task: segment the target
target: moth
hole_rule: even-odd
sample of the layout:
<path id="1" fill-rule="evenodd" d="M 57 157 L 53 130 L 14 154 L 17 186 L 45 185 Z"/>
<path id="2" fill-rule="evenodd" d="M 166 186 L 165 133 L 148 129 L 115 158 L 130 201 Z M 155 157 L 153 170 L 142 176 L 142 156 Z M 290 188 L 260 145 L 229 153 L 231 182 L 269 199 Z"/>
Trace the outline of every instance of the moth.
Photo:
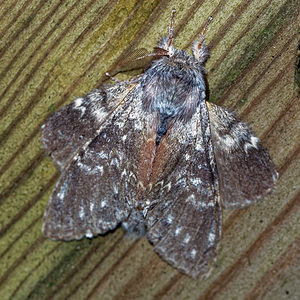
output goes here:
<path id="1" fill-rule="evenodd" d="M 100 89 L 96 89 L 53 114 L 42 127 L 41 136 L 43 147 L 60 171 L 61 175 L 51 196 L 44 216 L 43 229 L 44 235 L 54 240 L 70 240 L 103 235 L 121 225 L 129 233 L 147 237 L 160 257 L 178 270 L 196 279 L 209 273 L 215 261 L 222 228 L 222 208 L 243 208 L 260 201 L 271 192 L 278 177 L 274 164 L 258 138 L 254 135 L 246 124 L 238 120 L 233 113 L 226 109 L 206 101 L 207 96 L 206 71 L 204 66 L 209 56 L 208 48 L 204 42 L 207 23 L 199 39 L 192 44 L 193 56 L 189 56 L 185 51 L 174 48 L 173 28 L 175 10 L 173 10 L 168 35 L 161 38 L 153 52 L 132 60 L 136 63 L 145 59 L 151 63 L 144 73 L 129 80 L 103 85 Z"/>

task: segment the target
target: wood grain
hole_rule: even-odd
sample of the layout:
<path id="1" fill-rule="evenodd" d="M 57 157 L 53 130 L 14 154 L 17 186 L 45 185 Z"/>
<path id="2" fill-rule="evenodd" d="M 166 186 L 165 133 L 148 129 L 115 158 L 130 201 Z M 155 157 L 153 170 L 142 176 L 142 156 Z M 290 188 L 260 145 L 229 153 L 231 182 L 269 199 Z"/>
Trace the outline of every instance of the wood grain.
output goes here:
<path id="1" fill-rule="evenodd" d="M 283 299 L 299 299 L 300 215 L 300 109 L 298 94 L 299 88 L 295 79 L 300 17 L 298 0 L 173 1 L 161 0 L 151 1 L 139 0 L 102 1 L 90 0 L 51 1 L 21 0 L 17 1 L 0 1 L 0 205 L 0 292 L 2 299 Z M 251 124 L 253 129 L 268 149 L 281 175 L 276 190 L 264 203 L 245 210 L 224 211 L 223 233 L 216 266 L 209 278 L 204 281 L 195 281 L 179 273 L 165 263 L 153 252 L 152 247 L 145 238 L 135 241 L 125 238 L 121 229 L 102 237 L 71 242 L 54 242 L 43 238 L 41 232 L 42 216 L 51 192 L 59 175 L 52 163 L 43 153 L 39 139 L 40 127 L 52 112 L 99 85 L 105 72 L 135 48 L 152 49 L 161 35 L 167 33 L 170 13 L 174 6 L 177 10 L 175 22 L 177 47 L 189 50 L 189 45 L 200 33 L 204 23 L 211 14 L 214 18 L 207 34 L 207 41 L 211 49 L 211 57 L 207 65 L 211 101 L 237 111 L 243 119 Z M 126 78 L 126 73 L 119 78 Z"/>

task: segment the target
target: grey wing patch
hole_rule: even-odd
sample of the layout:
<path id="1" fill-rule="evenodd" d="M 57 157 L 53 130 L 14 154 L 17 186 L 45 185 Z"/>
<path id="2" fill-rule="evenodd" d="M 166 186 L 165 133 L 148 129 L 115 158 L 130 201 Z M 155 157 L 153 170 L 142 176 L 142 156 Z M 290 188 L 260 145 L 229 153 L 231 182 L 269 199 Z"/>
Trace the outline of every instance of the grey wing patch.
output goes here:
<path id="1" fill-rule="evenodd" d="M 220 191 L 222 199 L 222 205 L 226 208 L 242 208 L 261 200 L 274 189 L 274 185 L 278 178 L 278 174 L 274 164 L 267 151 L 263 148 L 259 139 L 255 137 L 248 126 L 236 118 L 234 114 L 223 108 L 207 102 L 211 127 L 212 140 L 220 179 Z"/>
<path id="2" fill-rule="evenodd" d="M 80 151 L 62 175 L 50 199 L 45 213 L 43 231 L 44 235 L 53 239 L 62 239 L 66 240 L 79 239 L 85 236 L 91 237 L 98 234 L 102 234 L 113 229 L 122 221 L 127 218 L 130 209 L 127 204 L 124 194 L 120 189 L 121 181 L 121 171 L 124 166 L 123 158 L 112 151 L 110 143 L 106 140 L 113 137 L 107 128 L 90 143 L 87 149 Z"/>
<path id="3" fill-rule="evenodd" d="M 79 239 L 85 236 L 90 237 L 99 234 L 103 234 L 113 229 L 120 223 L 127 220 L 133 207 L 132 200 L 137 198 L 137 166 L 131 158 L 132 154 L 138 152 L 141 143 L 142 135 L 145 125 L 144 121 L 140 114 L 141 105 L 139 95 L 133 91 L 127 100 L 122 103 L 107 120 L 96 137 L 85 144 L 72 159 L 68 164 L 50 198 L 44 218 L 43 231 L 44 235 L 53 239 L 62 239 L 66 240 Z"/>
<path id="4" fill-rule="evenodd" d="M 82 98 L 78 98 L 70 104 L 51 115 L 41 128 L 41 140 L 46 153 L 51 156 L 52 159 L 56 166 L 61 170 L 65 167 L 67 163 L 80 148 L 89 140 L 94 137 L 105 120 L 126 94 L 129 84 L 125 82 L 126 83 L 120 83 L 113 86 L 105 86 L 101 89 L 93 91 L 86 95 Z"/>
<path id="5" fill-rule="evenodd" d="M 218 177 L 216 172 L 210 136 L 206 133 L 210 130 L 206 108 L 201 105 L 202 109 L 199 109 L 190 122 L 182 129 L 174 127 L 167 138 L 161 141 L 163 147 L 172 144 L 175 139 L 179 151 L 172 151 L 172 146 L 166 155 L 171 171 L 167 170 L 161 175 L 150 194 L 152 204 L 146 214 L 146 221 L 149 240 L 154 244 L 154 250 L 166 261 L 183 272 L 195 278 L 208 273 L 214 263 L 221 234 L 221 210 L 218 189 Z"/>
<path id="6" fill-rule="evenodd" d="M 61 178 L 49 201 L 44 218 L 43 231 L 44 235 L 53 239 L 62 239 L 67 240 L 76 239 L 80 239 L 85 236 L 89 238 L 98 234 L 103 234 L 110 230 L 114 229 L 121 221 L 127 217 L 129 211 L 126 202 L 120 200 L 110 177 L 114 175 L 114 170 L 110 167 L 111 160 L 105 162 L 98 159 L 99 166 L 92 167 L 86 164 L 86 158 L 82 157 L 74 161 L 65 174 Z"/>

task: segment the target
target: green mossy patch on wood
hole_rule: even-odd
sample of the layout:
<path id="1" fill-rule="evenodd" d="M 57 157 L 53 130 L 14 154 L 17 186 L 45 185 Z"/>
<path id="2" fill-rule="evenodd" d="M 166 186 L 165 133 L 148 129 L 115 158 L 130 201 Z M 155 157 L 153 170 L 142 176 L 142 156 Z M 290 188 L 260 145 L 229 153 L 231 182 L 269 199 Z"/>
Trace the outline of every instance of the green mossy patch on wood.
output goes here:
<path id="1" fill-rule="evenodd" d="M 247 46 L 243 52 L 242 58 L 234 64 L 223 74 L 222 78 L 219 78 L 217 84 L 213 86 L 210 86 L 211 93 L 210 96 L 210 101 L 215 102 L 222 98 L 222 96 L 225 92 L 244 71 L 248 67 L 250 63 L 256 59 L 269 43 L 271 43 L 273 38 L 276 34 L 282 27 L 285 23 L 290 22 L 297 16 L 297 12 L 299 8 L 299 2 L 296 0 L 289 0 L 282 6 L 277 14 L 273 15 L 271 13 L 269 22 L 257 35 L 252 37 L 252 40 L 249 40 Z M 245 99 L 239 103 L 239 107 L 246 103 Z M 226 60 L 222 63 L 226 64 Z"/>

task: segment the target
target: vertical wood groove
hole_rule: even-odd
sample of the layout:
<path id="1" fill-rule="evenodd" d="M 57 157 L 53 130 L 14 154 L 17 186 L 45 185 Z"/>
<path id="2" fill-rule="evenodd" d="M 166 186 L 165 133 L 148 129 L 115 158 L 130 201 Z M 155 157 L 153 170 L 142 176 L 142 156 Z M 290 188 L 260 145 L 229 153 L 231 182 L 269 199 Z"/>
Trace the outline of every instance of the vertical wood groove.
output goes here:
<path id="1" fill-rule="evenodd" d="M 294 78 L 300 16 L 297 0 L 263 0 L 255 7 L 255 1 L 189 0 L 181 3 L 171 0 L 140 1 L 134 0 L 97 1 L 93 0 L 47 1 L 24 0 L 20 1 L 0 1 L 0 34 L 3 38 L 0 47 L 0 189 L 0 236 L 1 240 L 0 263 L 0 293 L 4 299 L 226 299 L 234 297 L 244 299 L 269 299 L 274 293 L 280 297 L 286 292 L 284 284 L 288 285 L 291 298 L 297 296 L 299 278 L 294 275 L 300 256 L 299 248 L 300 228 L 298 220 L 300 209 L 300 106 Z M 256 133 L 269 150 L 280 173 L 280 178 L 276 189 L 267 201 L 245 210 L 224 211 L 223 235 L 216 266 L 207 281 L 195 281 L 179 273 L 161 261 L 145 238 L 137 241 L 127 241 L 119 229 L 100 238 L 66 243 L 55 243 L 42 237 L 40 225 L 47 198 L 59 175 L 41 149 L 39 138 L 40 127 L 53 111 L 101 83 L 104 72 L 128 55 L 132 49 L 155 46 L 159 37 L 167 33 L 170 13 L 174 6 L 177 10 L 175 30 L 178 43 L 187 50 L 191 42 L 199 37 L 206 19 L 212 14 L 214 18 L 207 35 L 207 42 L 211 49 L 211 58 L 207 64 L 212 100 L 239 112 L 239 116 L 252 124 Z"/>

